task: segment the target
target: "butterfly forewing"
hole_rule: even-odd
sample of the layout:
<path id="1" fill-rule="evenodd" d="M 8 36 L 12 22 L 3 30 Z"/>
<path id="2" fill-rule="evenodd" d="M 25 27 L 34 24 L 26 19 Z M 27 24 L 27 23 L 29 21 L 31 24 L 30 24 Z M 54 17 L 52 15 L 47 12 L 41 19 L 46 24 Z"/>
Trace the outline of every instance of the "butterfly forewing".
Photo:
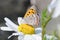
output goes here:
<path id="1" fill-rule="evenodd" d="M 24 18 L 25 18 L 32 15 L 32 14 L 36 14 L 38 12 L 35 10 L 35 6 L 33 6 L 29 8 L 24 16 Z"/>

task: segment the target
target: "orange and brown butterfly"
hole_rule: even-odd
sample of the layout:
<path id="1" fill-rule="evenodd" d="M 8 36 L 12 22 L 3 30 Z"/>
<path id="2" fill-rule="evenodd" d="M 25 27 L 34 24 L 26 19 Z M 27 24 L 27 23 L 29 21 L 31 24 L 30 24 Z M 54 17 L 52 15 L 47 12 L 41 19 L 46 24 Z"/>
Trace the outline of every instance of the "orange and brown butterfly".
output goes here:
<path id="1" fill-rule="evenodd" d="M 37 12 L 35 6 L 33 6 L 29 8 L 24 16 L 24 18 L 25 18 L 32 15 L 32 14 L 36 14 Z"/>
<path id="2" fill-rule="evenodd" d="M 37 27 L 39 23 L 39 18 L 38 13 L 35 6 L 31 6 L 27 11 L 23 19 L 25 21 L 22 22 L 21 20 L 22 24 L 20 24 L 20 27 L 19 25 L 18 30 L 24 33 L 25 34 L 34 34 L 35 32 L 35 28 L 33 27 Z M 24 24 L 24 22 L 25 22 L 25 23 Z"/>
<path id="3" fill-rule="evenodd" d="M 39 15 L 37 11 L 37 8 L 35 6 L 31 6 L 27 11 L 25 15 L 24 16 L 25 21 L 26 20 L 28 24 L 33 25 L 38 25 L 39 23 Z"/>

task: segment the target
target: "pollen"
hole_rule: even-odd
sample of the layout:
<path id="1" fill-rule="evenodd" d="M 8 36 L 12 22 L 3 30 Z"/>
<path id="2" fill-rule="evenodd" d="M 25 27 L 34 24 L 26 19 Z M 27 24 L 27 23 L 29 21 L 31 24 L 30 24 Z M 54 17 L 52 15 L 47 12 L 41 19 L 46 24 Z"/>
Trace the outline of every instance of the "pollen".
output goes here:
<path id="1" fill-rule="evenodd" d="M 22 24 L 18 26 L 18 30 L 19 32 L 23 32 L 25 34 L 35 34 L 35 30 L 33 26 L 26 24 Z"/>

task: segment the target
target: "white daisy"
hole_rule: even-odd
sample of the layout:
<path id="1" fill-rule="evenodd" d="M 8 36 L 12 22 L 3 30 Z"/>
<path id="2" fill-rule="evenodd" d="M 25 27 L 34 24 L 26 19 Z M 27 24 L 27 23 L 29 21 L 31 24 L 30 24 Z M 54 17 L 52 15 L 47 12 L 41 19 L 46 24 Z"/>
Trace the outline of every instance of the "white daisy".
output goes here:
<path id="1" fill-rule="evenodd" d="M 52 0 L 52 1 L 48 7 L 48 11 L 51 12 L 52 12 L 53 7 L 54 8 L 54 12 L 53 13 L 52 18 L 55 18 L 59 16 L 60 14 L 60 0 Z"/>
<path id="2" fill-rule="evenodd" d="M 11 21 L 11 20 L 6 17 L 3 19 L 6 21 L 5 25 L 6 23 L 7 27 L 1 27 L 0 26 L 1 30 L 6 31 L 15 31 L 15 33 L 11 33 L 13 34 L 9 36 L 8 39 L 12 37 L 13 36 L 18 36 L 18 40 L 35 40 L 33 39 L 37 40 L 40 39 L 38 40 L 42 40 L 41 35 L 41 33 L 42 29 L 40 28 L 35 28 L 35 32 L 36 34 L 29 35 L 25 35 L 21 32 L 18 31 L 18 25 L 17 25 Z M 24 18 L 18 17 L 18 24 L 25 23 L 27 23 L 22 19 Z M 28 38 L 27 39 L 27 37 L 28 37 Z"/>
<path id="3" fill-rule="evenodd" d="M 3 19 L 6 21 L 5 25 L 6 23 L 7 27 L 0 27 L 1 30 L 6 31 L 15 31 L 15 33 L 11 33 L 13 34 L 9 36 L 8 39 L 12 37 L 13 36 L 18 36 L 18 40 L 42 40 L 42 28 L 35 28 L 35 34 L 30 35 L 28 34 L 24 35 L 23 33 L 18 31 L 18 25 L 17 25 L 10 20 L 11 19 L 5 18 Z M 24 18 L 18 17 L 18 24 L 25 23 L 27 23 L 22 19 Z M 49 35 L 46 34 L 45 37 L 46 35 L 47 40 L 49 40 L 53 37 L 55 36 Z M 54 38 L 54 40 L 57 40 L 57 38 Z"/>

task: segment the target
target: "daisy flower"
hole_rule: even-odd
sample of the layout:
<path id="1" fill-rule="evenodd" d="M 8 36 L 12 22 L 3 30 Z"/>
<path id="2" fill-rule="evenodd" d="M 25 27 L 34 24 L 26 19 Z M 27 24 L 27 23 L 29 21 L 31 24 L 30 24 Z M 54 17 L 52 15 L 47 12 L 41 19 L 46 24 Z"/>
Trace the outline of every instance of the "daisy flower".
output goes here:
<path id="1" fill-rule="evenodd" d="M 52 18 L 55 18 L 59 16 L 60 14 L 60 0 L 52 0 L 49 6 L 48 7 L 48 11 L 51 12 L 52 12 L 53 7 L 54 8 L 54 12 L 53 13 Z"/>
<path id="2" fill-rule="evenodd" d="M 35 34 L 25 34 L 22 32 L 18 30 L 18 25 L 17 25 L 11 21 L 11 20 L 6 17 L 3 19 L 6 21 L 5 25 L 6 23 L 7 27 L 0 27 L 1 30 L 6 31 L 15 31 L 15 33 L 11 33 L 13 34 L 9 36 L 8 39 L 12 37 L 13 36 L 18 36 L 18 40 L 42 40 L 42 33 L 41 35 L 42 31 L 42 28 L 35 28 Z M 25 24 L 27 23 L 20 17 L 18 17 L 18 24 L 26 23 Z M 45 37 L 46 35 L 47 40 L 49 40 L 53 37 L 54 37 L 54 40 L 56 40 L 58 39 L 53 36 L 51 35 L 47 35 L 46 33 Z"/>
<path id="3" fill-rule="evenodd" d="M 31 28 L 33 26 L 29 27 L 29 29 L 25 30 L 26 28 L 24 28 L 24 30 L 21 29 L 21 26 L 20 26 L 20 28 L 19 28 L 19 25 L 23 25 L 23 26 L 26 26 L 28 28 L 27 25 L 24 25 L 24 24 L 26 24 L 25 20 L 23 20 L 23 18 L 20 17 L 18 17 L 18 23 L 19 25 L 17 25 L 11 21 L 11 20 L 6 17 L 4 19 L 7 22 L 5 23 L 7 25 L 7 27 L 0 27 L 1 30 L 3 30 L 3 31 L 15 31 L 15 33 L 12 33 L 13 34 L 8 37 L 8 39 L 11 38 L 12 36 L 18 36 L 18 40 L 38 40 L 39 39 L 39 40 L 42 40 L 42 38 L 41 38 L 41 30 L 42 30 L 41 28 L 35 28 L 35 32 L 34 32 L 34 28 Z M 22 24 L 22 23 L 24 23 Z M 31 31 L 31 30 L 33 30 Z M 26 31 L 28 31 L 26 32 Z M 28 33 L 30 33 L 28 34 Z M 29 30 L 30 29 L 30 30 Z M 30 32 L 29 32 L 30 31 Z M 31 32 L 31 33 L 30 32 Z M 35 33 L 35 34 L 34 34 Z M 27 38 L 28 37 L 28 38 Z"/>

